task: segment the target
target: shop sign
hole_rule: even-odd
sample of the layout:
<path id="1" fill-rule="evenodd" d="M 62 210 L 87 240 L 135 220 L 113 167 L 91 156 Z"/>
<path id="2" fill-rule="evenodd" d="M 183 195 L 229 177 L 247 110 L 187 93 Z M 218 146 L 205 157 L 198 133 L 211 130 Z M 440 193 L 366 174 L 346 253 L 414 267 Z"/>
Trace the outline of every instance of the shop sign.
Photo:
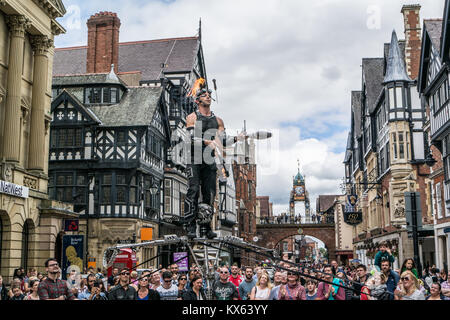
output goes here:
<path id="1" fill-rule="evenodd" d="M 362 223 L 362 212 L 357 210 L 356 204 L 358 199 L 356 195 L 349 195 L 348 194 L 347 199 L 345 206 L 343 206 L 343 212 L 344 222 L 350 225 L 354 226 L 359 224 Z"/>
<path id="2" fill-rule="evenodd" d="M 24 198 L 28 198 L 29 196 L 29 188 L 27 187 L 22 186 L 18 185 L 8 182 L 0 180 L 0 193 L 2 193 L 17 197 Z"/>

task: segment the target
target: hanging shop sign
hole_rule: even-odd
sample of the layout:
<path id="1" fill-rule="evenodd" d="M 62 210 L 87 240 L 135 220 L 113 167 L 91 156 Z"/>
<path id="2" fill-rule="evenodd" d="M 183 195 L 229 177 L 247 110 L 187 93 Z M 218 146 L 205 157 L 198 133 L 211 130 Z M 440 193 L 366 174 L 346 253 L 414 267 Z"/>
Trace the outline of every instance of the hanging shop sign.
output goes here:
<path id="1" fill-rule="evenodd" d="M 28 198 L 29 196 L 29 188 L 24 186 L 17 185 L 12 183 L 0 180 L 0 193 L 2 193 L 17 197 L 24 198 Z"/>
<path id="2" fill-rule="evenodd" d="M 349 195 L 348 194 L 347 199 L 345 206 L 343 206 L 343 212 L 344 222 L 350 225 L 354 226 L 359 224 L 362 223 L 362 213 L 361 211 L 357 211 L 357 206 L 356 206 L 358 199 L 356 195 Z"/>

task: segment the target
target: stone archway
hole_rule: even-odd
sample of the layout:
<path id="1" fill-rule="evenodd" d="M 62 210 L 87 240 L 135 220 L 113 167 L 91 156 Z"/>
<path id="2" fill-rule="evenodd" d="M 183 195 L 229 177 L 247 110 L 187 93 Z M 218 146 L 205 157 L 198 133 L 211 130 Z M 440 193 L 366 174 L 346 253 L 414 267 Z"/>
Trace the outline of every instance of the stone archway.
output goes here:
<path id="1" fill-rule="evenodd" d="M 257 226 L 257 235 L 260 240 L 258 241 L 258 245 L 264 247 L 271 249 L 275 249 L 278 243 L 287 238 L 299 235 L 299 229 L 303 229 L 303 235 L 315 237 L 323 242 L 327 248 L 329 260 L 336 259 L 335 230 L 335 224 L 305 224 L 301 225 L 295 224 L 285 224 L 281 225 L 277 224 L 262 224 Z"/>

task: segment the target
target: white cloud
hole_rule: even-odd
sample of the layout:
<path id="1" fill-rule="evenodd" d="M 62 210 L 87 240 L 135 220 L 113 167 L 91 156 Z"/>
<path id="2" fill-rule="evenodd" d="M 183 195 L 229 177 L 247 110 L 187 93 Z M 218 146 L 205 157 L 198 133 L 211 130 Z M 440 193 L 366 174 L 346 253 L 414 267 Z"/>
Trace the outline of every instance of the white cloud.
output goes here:
<path id="1" fill-rule="evenodd" d="M 198 18 L 202 18 L 203 44 L 209 80 L 217 79 L 220 103 L 212 107 L 224 120 L 227 128 L 242 128 L 244 119 L 250 129 L 271 128 L 280 130 L 280 151 L 276 154 L 268 154 L 265 158 L 281 160 L 276 174 L 266 175 L 260 170 L 258 177 L 258 195 L 271 195 L 275 212 L 285 211 L 288 206 L 292 177 L 297 171 L 297 158 L 300 158 L 310 194 L 311 203 L 315 208 L 315 198 L 318 194 L 339 193 L 340 177 L 344 175 L 343 161 L 348 129 L 350 122 L 350 92 L 361 88 L 361 58 L 383 56 L 383 42 L 389 42 L 392 29 L 396 29 L 399 37 L 403 38 L 403 17 L 400 11 L 402 5 L 412 1 L 388 0 L 321 0 L 309 1 L 287 0 L 238 0 L 216 1 L 194 0 L 160 1 L 138 1 L 98 0 L 94 1 L 66 0 L 65 5 L 78 5 L 81 9 L 81 29 L 68 29 L 68 34 L 57 38 L 56 46 L 86 45 L 87 32 L 85 22 L 88 17 L 98 11 L 116 11 L 122 21 L 120 41 L 142 40 L 196 35 L 198 26 Z M 442 18 L 444 0 L 434 1 L 416 0 L 412 2 L 422 4 L 421 18 Z M 61 21 L 63 25 L 75 16 L 73 12 Z"/>

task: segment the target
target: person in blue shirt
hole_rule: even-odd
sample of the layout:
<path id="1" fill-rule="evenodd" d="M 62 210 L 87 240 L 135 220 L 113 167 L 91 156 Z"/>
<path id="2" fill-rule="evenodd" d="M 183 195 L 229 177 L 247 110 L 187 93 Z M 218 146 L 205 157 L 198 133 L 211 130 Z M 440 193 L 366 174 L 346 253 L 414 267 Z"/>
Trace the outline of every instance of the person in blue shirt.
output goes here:
<path id="1" fill-rule="evenodd" d="M 391 295 L 390 300 L 394 300 L 394 290 L 395 292 L 397 286 L 400 279 L 400 277 L 397 273 L 392 270 L 391 269 L 391 264 L 389 260 L 382 260 L 381 265 L 381 272 L 386 276 L 387 280 L 386 282 L 387 290 Z"/>

